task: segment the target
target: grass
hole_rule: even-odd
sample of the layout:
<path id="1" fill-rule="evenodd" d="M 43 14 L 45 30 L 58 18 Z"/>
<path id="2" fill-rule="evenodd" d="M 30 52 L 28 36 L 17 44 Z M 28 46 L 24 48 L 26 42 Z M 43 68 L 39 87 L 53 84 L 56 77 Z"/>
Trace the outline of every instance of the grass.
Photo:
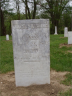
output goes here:
<path id="1" fill-rule="evenodd" d="M 62 81 L 60 82 L 65 85 L 70 86 L 72 85 L 72 74 L 70 73 L 68 74 L 66 74 L 66 79 Z"/>
<path id="2" fill-rule="evenodd" d="M 12 41 L 8 41 L 5 40 L 5 36 L 1 36 L 3 37 L 0 37 L 1 38 L 0 43 L 1 47 L 0 45 L 0 54 L 1 52 L 0 61 L 0 73 L 5 73 L 9 71 L 13 71 L 14 69 L 13 55 L 13 50 Z M 12 39 L 10 36 L 10 40 Z"/>
<path id="3" fill-rule="evenodd" d="M 72 47 L 66 48 L 68 47 L 65 47 L 59 48 L 59 45 L 63 43 L 67 43 L 67 38 L 59 38 L 61 37 L 65 37 L 61 34 L 59 35 L 50 35 L 50 60 L 51 68 L 57 71 L 67 71 L 72 72 L 72 53 L 67 53 L 66 55 L 66 51 L 71 50 L 72 50 Z M 13 52 L 12 40 L 11 42 L 12 38 L 10 35 L 10 41 L 6 41 L 6 40 L 5 36 L 1 36 L 0 39 L 0 54 L 1 52 L 0 59 L 0 73 L 5 73 L 9 71 L 13 71 L 14 69 Z"/>
<path id="4" fill-rule="evenodd" d="M 67 71 L 72 72 L 72 53 L 70 53 L 66 54 L 66 53 L 68 50 L 72 51 L 72 47 L 66 48 L 68 47 L 65 47 L 59 48 L 59 45 L 63 43 L 67 43 L 68 39 L 69 38 L 59 38 L 64 36 L 63 35 L 51 35 L 50 38 L 50 56 L 51 68 L 57 71 Z"/>
<path id="5" fill-rule="evenodd" d="M 72 89 L 68 90 L 67 92 L 61 93 L 63 92 L 59 93 L 60 95 L 58 96 L 72 96 Z"/>
<path id="6" fill-rule="evenodd" d="M 59 45 L 63 43 L 67 43 L 68 39 L 69 38 L 59 38 L 61 37 L 65 37 L 61 34 L 59 35 L 50 35 L 50 64 L 51 68 L 57 71 L 65 71 L 72 72 L 72 53 L 65 53 L 68 51 L 72 51 L 72 47 L 65 47 L 59 48 Z M 8 41 L 7 42 L 5 36 L 1 36 L 0 39 L 0 73 L 5 73 L 11 71 L 15 70 L 14 69 L 13 53 L 13 49 L 12 42 L 12 40 L 11 42 L 12 38 L 10 35 L 10 40 Z M 70 85 L 71 84 L 72 86 L 72 80 L 71 82 L 72 78 L 72 74 L 70 73 L 66 75 L 66 79 L 60 82 L 66 85 Z M 72 96 L 72 89 L 70 89 L 70 90 L 64 93 L 60 93 L 60 96 Z"/>

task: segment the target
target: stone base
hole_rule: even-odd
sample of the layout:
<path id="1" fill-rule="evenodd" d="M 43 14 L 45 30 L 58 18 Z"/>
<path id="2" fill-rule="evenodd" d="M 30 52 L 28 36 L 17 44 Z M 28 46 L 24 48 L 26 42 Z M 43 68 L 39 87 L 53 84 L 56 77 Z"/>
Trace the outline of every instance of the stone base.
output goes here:
<path id="1" fill-rule="evenodd" d="M 69 31 L 68 34 L 68 44 L 72 44 L 72 31 Z"/>
<path id="2" fill-rule="evenodd" d="M 57 34 L 53 33 L 55 34 L 53 35 L 59 35 Z"/>
<path id="3" fill-rule="evenodd" d="M 65 35 L 64 35 L 64 37 L 69 37 Z"/>

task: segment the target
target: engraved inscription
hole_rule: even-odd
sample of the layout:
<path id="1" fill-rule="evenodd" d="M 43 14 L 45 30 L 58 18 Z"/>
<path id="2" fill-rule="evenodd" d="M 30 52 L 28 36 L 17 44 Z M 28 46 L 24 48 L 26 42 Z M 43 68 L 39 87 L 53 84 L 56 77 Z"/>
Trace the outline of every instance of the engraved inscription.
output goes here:
<path id="1" fill-rule="evenodd" d="M 23 24 L 21 25 L 15 25 L 14 28 L 17 29 L 29 29 L 30 27 L 30 29 L 43 28 L 47 28 L 48 26 L 48 24 Z"/>
<path id="2" fill-rule="evenodd" d="M 34 35 L 30 35 L 27 33 L 23 34 L 22 32 L 20 36 L 18 32 L 17 34 L 18 38 L 17 39 L 17 46 L 18 46 L 16 51 L 20 52 L 22 55 L 22 57 L 21 55 L 17 53 L 17 56 L 14 57 L 19 58 L 21 57 L 21 59 L 24 59 L 25 62 L 30 61 L 34 62 L 35 61 L 39 61 L 39 40 L 36 40 L 36 36 L 33 34 Z M 33 39 L 34 39 L 34 40 L 33 41 Z"/>
<path id="3" fill-rule="evenodd" d="M 24 44 L 22 45 L 26 47 L 25 48 L 23 51 L 23 57 L 24 61 L 39 61 L 39 40 L 31 40 L 27 43 L 29 44 L 24 45 Z"/>

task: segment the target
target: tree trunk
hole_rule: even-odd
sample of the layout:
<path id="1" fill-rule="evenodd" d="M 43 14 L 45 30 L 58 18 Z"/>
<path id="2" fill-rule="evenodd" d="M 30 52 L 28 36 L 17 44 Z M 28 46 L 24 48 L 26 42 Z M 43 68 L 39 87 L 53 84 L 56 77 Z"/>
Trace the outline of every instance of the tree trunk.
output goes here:
<path id="1" fill-rule="evenodd" d="M 17 15 L 17 19 L 20 20 L 20 16 L 19 5 L 19 0 L 17 0 L 16 3 Z"/>
<path id="2" fill-rule="evenodd" d="M 20 20 L 20 15 L 19 8 L 19 4 L 18 7 L 18 13 L 17 11 L 18 16 L 18 20 Z"/>
<path id="3" fill-rule="evenodd" d="M 26 19 L 28 19 L 27 14 L 27 8 L 25 6 L 25 9 Z"/>
<path id="4" fill-rule="evenodd" d="M 28 14 L 26 14 L 26 17 L 26 18 L 31 19 L 30 9 L 29 8 L 27 2 L 27 0 L 25 0 L 26 9 L 26 13 L 28 12 Z"/>
<path id="5" fill-rule="evenodd" d="M 5 36 L 6 35 L 6 31 L 4 23 L 4 14 L 2 10 L 1 11 L 1 36 Z"/>
<path id="6" fill-rule="evenodd" d="M 0 4 L 0 37 L 1 35 L 1 2 Z"/>
<path id="7" fill-rule="evenodd" d="M 35 19 L 36 13 L 36 11 L 37 7 L 36 9 L 37 2 L 34 0 L 34 8 L 33 15 L 32 19 Z"/>

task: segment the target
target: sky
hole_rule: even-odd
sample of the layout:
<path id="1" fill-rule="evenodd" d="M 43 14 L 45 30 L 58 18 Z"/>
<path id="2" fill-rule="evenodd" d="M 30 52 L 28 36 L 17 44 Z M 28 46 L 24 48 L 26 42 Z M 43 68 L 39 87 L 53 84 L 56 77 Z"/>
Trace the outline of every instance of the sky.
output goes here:
<path id="1" fill-rule="evenodd" d="M 16 12 L 16 5 L 14 1 L 15 0 L 10 0 L 9 3 L 9 7 L 11 8 L 15 11 L 12 12 Z M 23 13 L 24 13 L 25 7 L 24 9 L 24 4 L 22 3 L 20 3 L 20 12 Z M 20 0 L 20 1 L 21 1 L 22 0 Z M 14 8 L 15 9 L 13 9 L 13 8 Z"/>
<path id="2" fill-rule="evenodd" d="M 69 4 L 72 8 L 72 1 L 70 1 Z"/>
<path id="3" fill-rule="evenodd" d="M 16 5 L 14 1 L 15 0 L 10 0 L 9 5 L 10 8 L 15 8 L 13 9 L 14 11 L 13 10 L 14 14 L 16 11 L 16 7 L 15 9 Z M 20 6 L 20 13 L 24 13 L 25 12 L 25 8 L 23 3 L 21 3 Z M 66 5 L 68 5 L 69 4 L 72 8 L 72 1 L 71 1 Z M 22 0 L 20 0 L 20 1 L 21 1 Z"/>

